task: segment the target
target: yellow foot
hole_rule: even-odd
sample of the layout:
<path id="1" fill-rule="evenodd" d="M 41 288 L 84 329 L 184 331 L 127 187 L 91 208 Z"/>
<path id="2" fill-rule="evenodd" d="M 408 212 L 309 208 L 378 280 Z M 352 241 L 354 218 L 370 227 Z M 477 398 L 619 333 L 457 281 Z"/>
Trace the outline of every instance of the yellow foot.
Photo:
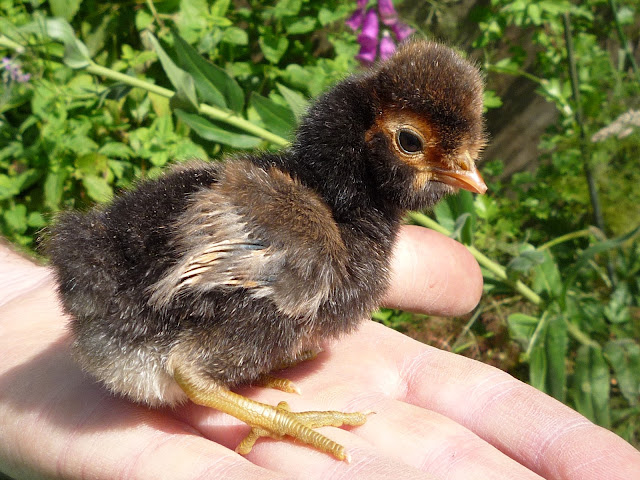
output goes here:
<path id="1" fill-rule="evenodd" d="M 301 392 L 297 386 L 290 380 L 274 376 L 270 374 L 264 374 L 257 379 L 253 384 L 260 387 L 276 389 L 285 392 L 290 393 L 301 394 Z M 296 356 L 284 361 L 275 367 L 274 370 L 280 370 L 288 368 L 317 357 L 321 350 L 305 350 Z"/>
<path id="2" fill-rule="evenodd" d="M 258 438 L 265 436 L 277 439 L 281 439 L 287 435 L 347 462 L 350 458 L 344 447 L 321 434 L 313 429 L 324 426 L 332 426 L 339 427 L 343 425 L 356 426 L 366 423 L 367 412 L 344 413 L 337 411 L 319 411 L 291 412 L 286 402 L 280 402 L 276 407 L 255 401 L 218 386 L 207 387 L 202 382 L 193 381 L 177 371 L 173 374 L 177 382 L 191 400 L 195 403 L 217 409 L 231 415 L 248 424 L 251 428 L 251 432 L 239 445 L 236 450 L 239 454 L 248 454 Z"/>
<path id="3" fill-rule="evenodd" d="M 267 428 L 247 422 L 252 427 L 251 431 L 237 447 L 235 451 L 243 455 L 249 453 L 258 438 L 265 436 L 279 440 L 288 435 L 320 450 L 329 453 L 339 460 L 350 461 L 350 457 L 345 448 L 341 445 L 312 429 L 324 426 L 330 426 L 339 427 L 344 425 L 357 426 L 365 423 L 367 414 L 359 412 L 347 413 L 336 411 L 317 411 L 291 412 L 288 404 L 283 401 L 275 407 L 264 405 L 273 413 L 273 424 Z"/>
<path id="4" fill-rule="evenodd" d="M 254 384 L 254 385 L 266 388 L 270 388 L 279 390 L 285 392 L 290 393 L 301 394 L 301 392 L 297 386 L 291 381 L 287 379 L 278 377 L 268 374 L 263 374 Z"/>

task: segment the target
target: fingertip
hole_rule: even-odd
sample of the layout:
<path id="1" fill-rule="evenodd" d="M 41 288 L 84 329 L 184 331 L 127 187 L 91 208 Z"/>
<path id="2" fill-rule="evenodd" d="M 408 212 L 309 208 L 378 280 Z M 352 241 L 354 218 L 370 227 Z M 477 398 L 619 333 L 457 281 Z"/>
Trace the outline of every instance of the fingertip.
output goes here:
<path id="1" fill-rule="evenodd" d="M 392 261 L 392 280 L 384 302 L 385 306 L 424 313 L 449 316 L 462 315 L 472 310 L 478 303 L 482 294 L 483 281 L 480 268 L 476 260 L 466 247 L 453 239 L 432 230 L 415 226 L 403 226 L 400 232 Z"/>

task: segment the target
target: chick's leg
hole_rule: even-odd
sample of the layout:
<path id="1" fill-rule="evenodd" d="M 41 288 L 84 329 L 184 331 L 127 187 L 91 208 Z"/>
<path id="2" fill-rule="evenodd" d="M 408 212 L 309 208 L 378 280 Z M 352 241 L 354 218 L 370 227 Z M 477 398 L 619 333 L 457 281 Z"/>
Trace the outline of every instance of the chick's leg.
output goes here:
<path id="1" fill-rule="evenodd" d="M 265 436 L 281 440 L 286 434 L 290 436 L 329 454 L 340 460 L 349 461 L 349 456 L 344 447 L 312 429 L 323 426 L 362 425 L 366 420 L 366 414 L 358 412 L 352 413 L 346 413 L 335 411 L 323 411 L 291 412 L 286 402 L 280 402 L 276 407 L 258 402 L 222 388 L 198 388 L 197 384 L 179 372 L 175 372 L 174 377 L 180 386 L 194 403 L 216 409 L 231 415 L 248 424 L 252 429 L 248 436 L 236 448 L 237 453 L 248 454 L 258 438 Z"/>

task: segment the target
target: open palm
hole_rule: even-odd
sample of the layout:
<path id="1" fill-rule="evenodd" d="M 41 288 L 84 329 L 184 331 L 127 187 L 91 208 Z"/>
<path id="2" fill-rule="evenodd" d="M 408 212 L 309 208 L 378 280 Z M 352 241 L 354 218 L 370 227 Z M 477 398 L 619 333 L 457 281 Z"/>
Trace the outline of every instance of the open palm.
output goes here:
<path id="1" fill-rule="evenodd" d="M 152 410 L 116 397 L 81 372 L 69 356 L 70 339 L 48 270 L 22 260 L 0 247 L 0 420 L 0 469 L 16 477 L 195 479 L 200 478 L 367 478 L 420 478 L 479 479 L 483 478 L 616 479 L 640 478 L 640 454 L 617 436 L 596 426 L 572 410 L 493 367 L 421 344 L 378 324 L 366 321 L 358 332 L 329 346 L 316 358 L 281 373 L 301 388 L 302 396 L 258 388 L 244 388 L 241 393 L 272 405 L 286 399 L 293 410 L 374 411 L 365 425 L 348 429 L 322 428 L 324 434 L 344 445 L 353 457 L 350 465 L 291 441 L 260 440 L 248 456 L 242 457 L 232 450 L 248 432 L 248 427 L 231 417 L 190 403 L 179 408 Z M 405 227 L 395 261 L 395 278 L 387 300 L 390 305 L 443 314 L 463 313 L 474 306 L 482 289 L 478 267 L 462 246 L 432 231 Z"/>

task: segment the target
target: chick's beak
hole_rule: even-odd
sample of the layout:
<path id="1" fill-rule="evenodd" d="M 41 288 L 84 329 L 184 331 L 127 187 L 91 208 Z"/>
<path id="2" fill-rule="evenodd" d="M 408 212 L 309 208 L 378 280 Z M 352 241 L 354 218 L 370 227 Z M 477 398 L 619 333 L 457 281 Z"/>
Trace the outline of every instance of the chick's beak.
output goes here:
<path id="1" fill-rule="evenodd" d="M 474 163 L 470 158 L 468 154 L 465 154 L 465 161 L 460 162 L 460 167 L 456 169 L 433 167 L 431 171 L 433 175 L 433 180 L 455 187 L 464 189 L 474 193 L 484 194 L 488 189 L 484 181 Z"/>

